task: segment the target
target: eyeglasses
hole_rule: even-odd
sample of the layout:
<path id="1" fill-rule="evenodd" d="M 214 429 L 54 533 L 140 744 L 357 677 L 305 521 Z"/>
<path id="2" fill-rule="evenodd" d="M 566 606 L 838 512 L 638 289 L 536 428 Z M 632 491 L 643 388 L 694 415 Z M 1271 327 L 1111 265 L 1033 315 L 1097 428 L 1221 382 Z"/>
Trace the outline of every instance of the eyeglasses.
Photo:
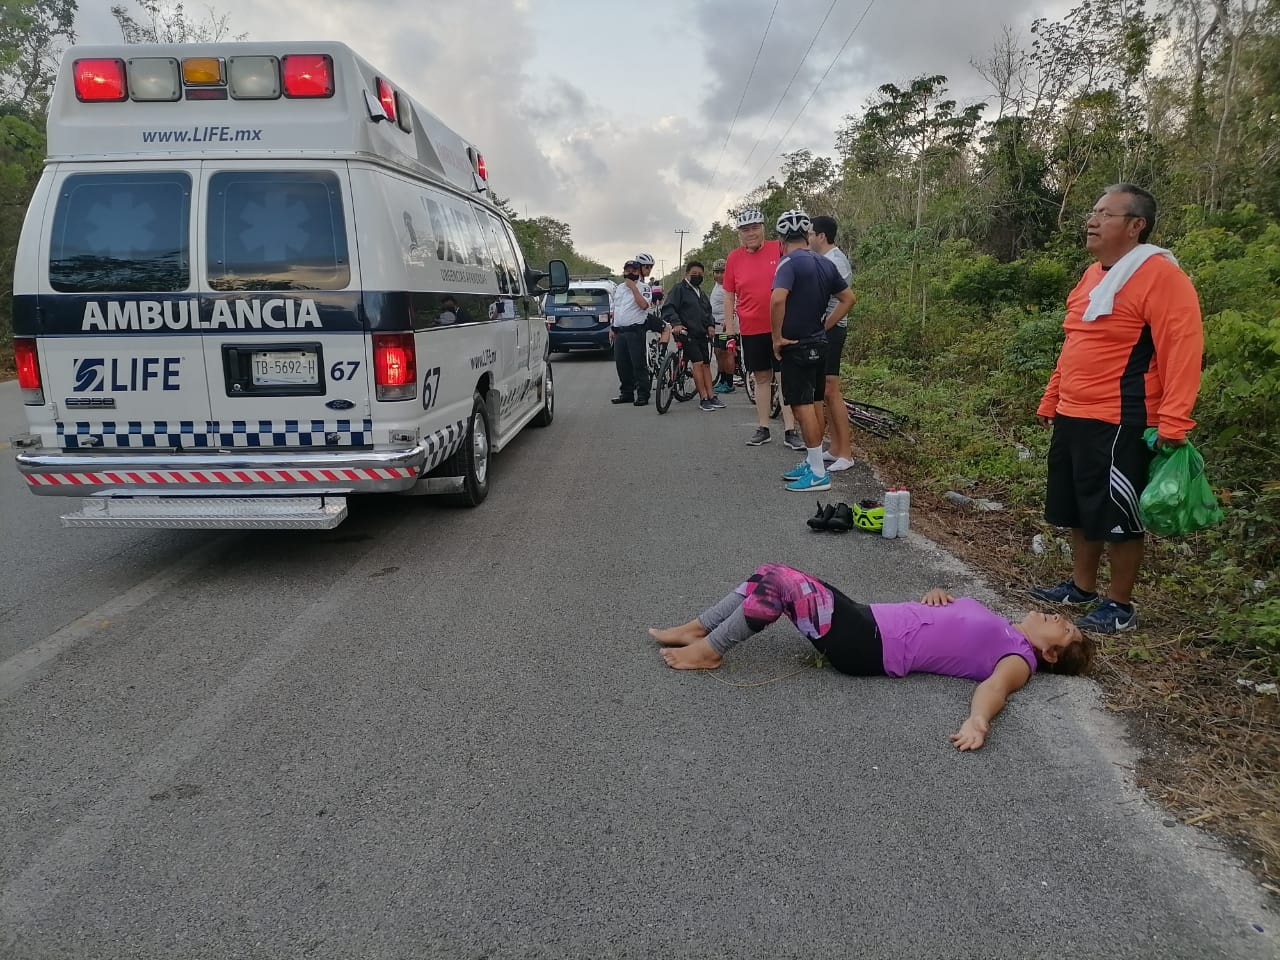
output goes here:
<path id="1" fill-rule="evenodd" d="M 1139 218 L 1140 215 L 1129 213 L 1114 213 L 1106 211 L 1102 211 L 1092 210 L 1085 217 L 1085 222 L 1095 219 L 1105 220 L 1122 217 L 1125 218 Z"/>

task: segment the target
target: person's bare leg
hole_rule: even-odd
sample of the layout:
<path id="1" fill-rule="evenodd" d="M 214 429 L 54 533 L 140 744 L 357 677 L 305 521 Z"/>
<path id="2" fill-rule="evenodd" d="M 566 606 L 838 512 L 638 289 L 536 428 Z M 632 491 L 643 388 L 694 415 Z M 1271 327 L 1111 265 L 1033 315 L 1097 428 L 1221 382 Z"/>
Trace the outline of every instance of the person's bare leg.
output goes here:
<path id="1" fill-rule="evenodd" d="M 830 452 L 832 456 L 841 459 L 854 460 L 852 445 L 851 427 L 844 403 L 840 378 L 828 376 L 825 381 L 825 392 L 824 396 L 828 431 L 831 439 Z"/>
<path id="2" fill-rule="evenodd" d="M 1144 557 L 1145 543 L 1143 538 L 1109 543 L 1110 579 L 1106 595 L 1116 602 L 1127 605 L 1131 603 L 1132 593 Z"/>
<path id="3" fill-rule="evenodd" d="M 821 447 L 822 433 L 816 404 L 805 404 L 790 408 L 793 412 L 796 420 L 799 424 L 803 439 L 807 448 Z"/>
<path id="4" fill-rule="evenodd" d="M 755 403 L 758 425 L 767 428 L 770 424 L 770 414 L 771 386 L 773 374 L 769 369 L 745 374 L 754 378 L 755 386 Z"/>
<path id="5" fill-rule="evenodd" d="M 1084 532 L 1081 528 L 1072 528 L 1071 535 L 1073 566 L 1073 581 L 1080 590 L 1087 592 L 1096 592 L 1098 574 L 1104 545 L 1104 541 L 1094 541 L 1086 539 Z"/>
<path id="6" fill-rule="evenodd" d="M 713 649 L 704 637 L 684 646 L 668 647 L 660 652 L 668 667 L 685 670 L 714 669 L 721 665 L 723 657 Z"/>
<path id="7" fill-rule="evenodd" d="M 693 366 L 693 375 L 695 383 L 699 396 L 703 399 L 711 399 L 713 395 L 710 368 L 707 363 L 695 363 Z"/>
<path id="8" fill-rule="evenodd" d="M 791 408 L 787 405 L 783 404 L 781 414 L 785 431 L 796 430 L 796 422 Z M 774 377 L 778 384 L 778 389 L 781 393 L 780 374 L 775 372 Z"/>
<path id="9" fill-rule="evenodd" d="M 699 620 L 696 619 L 684 624 L 663 630 L 652 628 L 648 630 L 649 635 L 661 645 L 666 646 L 684 646 L 706 637 L 709 631 L 702 624 Z"/>

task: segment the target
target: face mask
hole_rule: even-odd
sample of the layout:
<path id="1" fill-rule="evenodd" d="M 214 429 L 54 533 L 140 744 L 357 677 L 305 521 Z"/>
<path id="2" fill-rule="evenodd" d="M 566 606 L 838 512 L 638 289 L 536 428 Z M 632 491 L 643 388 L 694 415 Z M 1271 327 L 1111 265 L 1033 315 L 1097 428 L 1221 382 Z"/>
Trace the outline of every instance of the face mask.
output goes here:
<path id="1" fill-rule="evenodd" d="M 703 281 L 703 275 L 691 275 L 688 279 L 690 283 L 696 287 L 701 285 Z"/>
<path id="2" fill-rule="evenodd" d="M 624 274 L 624 278 L 631 281 L 636 281 L 639 279 L 639 275 L 634 273 L 628 273 Z"/>

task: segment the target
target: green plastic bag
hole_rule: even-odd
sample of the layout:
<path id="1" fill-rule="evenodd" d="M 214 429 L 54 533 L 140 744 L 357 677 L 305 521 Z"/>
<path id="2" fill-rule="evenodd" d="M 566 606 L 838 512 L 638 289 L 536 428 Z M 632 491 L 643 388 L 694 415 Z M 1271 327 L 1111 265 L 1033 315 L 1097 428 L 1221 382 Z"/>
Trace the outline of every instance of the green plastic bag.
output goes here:
<path id="1" fill-rule="evenodd" d="M 1160 448 L 1150 464 L 1148 482 L 1140 498 L 1140 512 L 1144 525 L 1152 532 L 1162 536 L 1186 535 L 1221 522 L 1223 513 L 1205 475 L 1203 458 L 1189 441 L 1183 446 Z M 1149 447 L 1155 448 L 1157 428 L 1148 428 L 1143 435 Z"/>

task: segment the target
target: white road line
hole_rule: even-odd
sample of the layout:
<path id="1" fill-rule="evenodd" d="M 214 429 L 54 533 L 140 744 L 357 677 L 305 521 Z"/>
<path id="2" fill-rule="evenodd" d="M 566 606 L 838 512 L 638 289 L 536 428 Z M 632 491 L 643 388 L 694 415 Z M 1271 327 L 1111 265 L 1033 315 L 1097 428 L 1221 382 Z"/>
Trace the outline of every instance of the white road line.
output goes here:
<path id="1" fill-rule="evenodd" d="M 205 565 L 224 548 L 229 538 L 222 537 L 188 554 L 162 571 L 87 613 L 0 664 L 0 700 L 5 699 L 23 687 L 40 670 L 53 659 L 102 630 L 104 621 L 116 620 L 144 604 Z"/>

